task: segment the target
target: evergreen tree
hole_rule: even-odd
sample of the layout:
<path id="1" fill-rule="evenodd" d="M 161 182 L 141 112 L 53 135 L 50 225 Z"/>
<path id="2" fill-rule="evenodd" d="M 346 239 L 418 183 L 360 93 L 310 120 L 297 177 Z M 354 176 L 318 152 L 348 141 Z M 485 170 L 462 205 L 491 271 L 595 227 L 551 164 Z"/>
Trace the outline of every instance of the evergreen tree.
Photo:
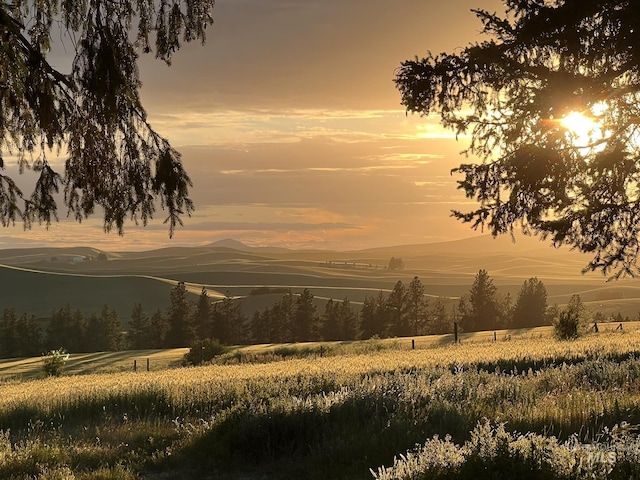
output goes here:
<path id="1" fill-rule="evenodd" d="M 295 313 L 295 301 L 293 295 L 289 292 L 283 296 L 281 300 L 272 307 L 271 328 L 272 342 L 279 343 L 284 343 L 291 342 L 293 338 L 292 330 Z"/>
<path id="2" fill-rule="evenodd" d="M 427 329 L 427 334 L 447 334 L 453 332 L 453 322 L 451 317 L 447 312 L 444 300 L 438 297 L 429 310 L 428 316 Z"/>
<path id="3" fill-rule="evenodd" d="M 122 328 L 116 312 L 105 305 L 99 314 L 93 314 L 89 317 L 87 329 L 87 338 L 85 344 L 85 351 L 95 352 L 110 351 L 117 351 L 121 349 L 122 335 Z"/>
<path id="4" fill-rule="evenodd" d="M 504 296 L 499 297 L 498 301 L 499 305 L 499 313 L 495 328 L 498 329 L 504 329 L 512 327 L 512 322 L 514 314 L 514 307 L 512 299 L 510 293 L 507 292 Z"/>
<path id="5" fill-rule="evenodd" d="M 501 312 L 501 307 L 497 295 L 497 289 L 486 271 L 481 269 L 476 276 L 468 296 L 469 308 L 461 298 L 460 310 L 461 316 L 460 321 L 460 325 L 463 330 L 467 332 L 483 330 L 494 330 L 500 326 Z"/>
<path id="6" fill-rule="evenodd" d="M 42 338 L 42 329 L 39 321 L 34 315 L 23 313 L 18 319 L 16 327 L 16 356 L 21 357 L 32 357 L 41 355 L 43 351 Z"/>
<path id="7" fill-rule="evenodd" d="M 87 348 L 87 321 L 80 310 L 72 311 L 70 306 L 68 305 L 53 312 L 48 325 L 46 332 L 48 350 L 64 347 L 69 353 L 80 353 L 89 351 Z"/>
<path id="8" fill-rule="evenodd" d="M 150 320 L 144 312 L 143 306 L 139 303 L 135 303 L 132 310 L 129 323 L 128 342 L 130 348 L 136 350 L 152 348 Z"/>
<path id="9" fill-rule="evenodd" d="M 159 309 L 151 317 L 149 324 L 150 324 L 149 333 L 149 348 L 159 349 L 160 348 L 164 348 L 167 343 L 167 336 L 169 329 L 169 323 L 167 319 Z"/>
<path id="10" fill-rule="evenodd" d="M 100 352 L 106 350 L 102 336 L 100 321 L 97 314 L 93 312 L 87 320 L 87 333 L 84 345 L 85 352 Z"/>
<path id="11" fill-rule="evenodd" d="M 325 305 L 325 308 L 323 316 L 321 332 L 322 340 L 329 341 L 334 341 L 341 340 L 341 332 L 339 306 L 333 299 L 329 299 Z"/>
<path id="12" fill-rule="evenodd" d="M 170 296 L 170 304 L 167 316 L 169 330 L 165 339 L 165 346 L 170 348 L 183 347 L 189 346 L 194 339 L 195 335 L 192 323 L 191 311 L 191 307 L 187 298 L 187 290 L 184 282 L 180 281 L 177 285 L 172 288 Z"/>
<path id="13" fill-rule="evenodd" d="M 391 270 L 403 270 L 404 268 L 404 262 L 402 258 L 391 257 L 391 258 L 388 265 L 388 269 Z"/>
<path id="14" fill-rule="evenodd" d="M 115 310 L 111 309 L 105 304 L 99 316 L 99 320 L 100 332 L 103 339 L 103 349 L 106 351 L 119 351 L 122 347 L 122 326 Z"/>
<path id="15" fill-rule="evenodd" d="M 366 295 L 360 313 L 361 339 L 369 339 L 376 335 L 380 336 L 381 333 L 376 321 L 376 299 L 372 296 Z"/>
<path id="16" fill-rule="evenodd" d="M 533 327 L 545 324 L 545 315 L 547 308 L 547 292 L 543 282 L 534 277 L 524 282 L 518 295 L 514 309 L 512 325 L 515 328 L 524 328 Z"/>
<path id="17" fill-rule="evenodd" d="M 318 316 L 316 307 L 314 303 L 314 296 L 309 290 L 305 288 L 302 293 L 297 297 L 295 305 L 295 315 L 293 327 L 293 341 L 300 342 L 312 341 L 318 339 Z"/>
<path id="18" fill-rule="evenodd" d="M 428 301 L 424 294 L 424 287 L 419 278 L 416 275 L 409 285 L 406 292 L 406 304 L 407 302 L 406 313 L 409 330 L 409 335 L 419 335 L 423 334 L 425 330 L 427 317 Z"/>
<path id="19" fill-rule="evenodd" d="M 408 111 L 424 114 L 439 114 L 442 125 L 469 139 L 468 155 L 479 160 L 460 165 L 456 170 L 464 177 L 458 182 L 468 198 L 478 200 L 478 205 L 470 212 L 454 212 L 454 217 L 493 234 L 512 234 L 516 227 L 552 240 L 554 245 L 567 244 L 593 256 L 587 268 L 635 274 L 640 270 L 637 263 L 640 247 L 640 204 L 637 186 L 640 182 L 639 141 L 640 69 L 640 3 L 636 0 L 504 0 L 502 14 L 476 9 L 486 39 L 451 53 L 427 54 L 426 58 L 405 61 L 397 73 L 396 82 Z M 592 125 L 590 133 L 576 129 L 569 120 L 573 117 Z"/>
<path id="20" fill-rule="evenodd" d="M 349 299 L 345 297 L 342 302 L 337 306 L 341 335 L 340 340 L 355 340 L 359 338 L 359 333 L 358 316 L 351 306 Z"/>
<path id="21" fill-rule="evenodd" d="M 390 312 L 387 298 L 382 290 L 376 297 L 368 296 L 365 297 L 363 308 L 361 309 L 360 316 L 361 338 L 368 339 L 374 336 L 385 337 L 389 337 Z"/>
<path id="22" fill-rule="evenodd" d="M 205 287 L 203 287 L 197 302 L 194 314 L 193 323 L 197 339 L 214 338 L 212 330 L 212 314 L 211 301 L 208 295 L 208 293 Z"/>
<path id="23" fill-rule="evenodd" d="M 0 357 L 8 358 L 15 357 L 21 357 L 19 358 L 38 356 L 42 353 L 42 330 L 40 324 L 34 315 L 21 314 L 19 318 L 13 309 L 5 309 L 0 322 Z"/>
<path id="24" fill-rule="evenodd" d="M 215 303 L 212 310 L 212 330 L 211 332 L 212 338 L 218 339 L 222 344 L 231 345 L 248 343 L 249 335 L 246 328 L 247 320 L 240 303 L 227 296 L 220 301 Z"/>
<path id="25" fill-rule="evenodd" d="M 18 337 L 17 324 L 17 316 L 15 310 L 11 308 L 8 308 L 3 311 L 2 319 L 0 325 L 0 357 L 5 358 L 9 358 L 16 357 L 15 346 Z"/>
<path id="26" fill-rule="evenodd" d="M 395 285 L 387 300 L 387 310 L 389 317 L 388 331 L 391 336 L 409 336 L 411 333 L 411 328 L 409 322 L 409 318 L 407 314 L 408 309 L 407 296 L 407 291 L 402 281 L 398 281 Z"/>
<path id="27" fill-rule="evenodd" d="M 271 343 L 272 339 L 271 334 L 272 329 L 271 324 L 271 310 L 268 308 L 262 311 L 255 311 L 251 321 L 251 339 L 254 344 L 262 344 Z"/>

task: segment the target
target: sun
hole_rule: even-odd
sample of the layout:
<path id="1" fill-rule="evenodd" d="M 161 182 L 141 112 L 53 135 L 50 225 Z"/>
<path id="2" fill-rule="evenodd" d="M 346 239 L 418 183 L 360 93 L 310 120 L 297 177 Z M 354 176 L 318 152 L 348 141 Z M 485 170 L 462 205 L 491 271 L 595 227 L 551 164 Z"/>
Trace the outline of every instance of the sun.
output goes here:
<path id="1" fill-rule="evenodd" d="M 560 120 L 560 124 L 565 130 L 568 138 L 574 147 L 599 151 L 602 147 L 601 143 L 606 133 L 603 127 L 602 119 L 608 108 L 604 102 L 599 102 L 586 111 L 571 111 Z"/>
<path id="2" fill-rule="evenodd" d="M 598 127 L 598 124 L 591 117 L 579 112 L 572 111 L 560 120 L 561 125 L 574 137 L 574 141 L 579 141 L 581 144 L 583 139 L 586 143 L 590 138 Z"/>

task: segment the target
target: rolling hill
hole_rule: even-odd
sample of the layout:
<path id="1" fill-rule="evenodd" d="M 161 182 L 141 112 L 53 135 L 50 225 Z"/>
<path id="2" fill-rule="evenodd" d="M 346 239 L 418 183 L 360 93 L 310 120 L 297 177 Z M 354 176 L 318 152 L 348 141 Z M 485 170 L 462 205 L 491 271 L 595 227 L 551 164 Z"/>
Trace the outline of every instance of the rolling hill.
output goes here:
<path id="1" fill-rule="evenodd" d="M 321 308 L 328 298 L 339 299 L 347 297 L 356 305 L 368 295 L 375 295 L 380 291 L 390 291 L 398 280 L 408 283 L 415 276 L 419 276 L 429 297 L 448 297 L 451 303 L 468 291 L 479 269 L 486 269 L 501 291 L 515 296 L 524 280 L 536 276 L 547 285 L 550 303 L 565 304 L 572 294 L 578 293 L 594 309 L 635 317 L 640 310 L 640 284 L 632 278 L 608 283 L 599 273 L 580 274 L 588 258 L 568 250 L 551 248 L 533 239 L 523 238 L 514 243 L 510 239 L 479 236 L 464 240 L 432 244 L 395 246 L 357 251 L 288 250 L 283 248 L 253 248 L 231 239 L 198 247 L 169 247 L 157 250 L 137 252 L 102 252 L 88 247 L 66 248 L 37 248 L 0 250 L 0 281 L 2 285 L 2 308 L 12 307 L 19 312 L 32 313 L 42 318 L 48 317 L 53 310 L 67 304 L 88 314 L 99 311 L 105 303 L 116 310 L 125 323 L 135 302 L 141 302 L 147 312 L 167 308 L 171 287 L 178 281 L 185 281 L 194 299 L 204 285 L 214 298 L 228 295 L 240 298 L 248 315 L 274 302 L 282 295 L 249 295 L 254 289 L 265 286 L 291 288 L 295 293 L 309 287 Z M 386 266 L 392 256 L 402 258 L 406 268 L 401 271 L 389 271 Z M 101 253 L 106 253 L 107 261 L 96 260 Z"/>

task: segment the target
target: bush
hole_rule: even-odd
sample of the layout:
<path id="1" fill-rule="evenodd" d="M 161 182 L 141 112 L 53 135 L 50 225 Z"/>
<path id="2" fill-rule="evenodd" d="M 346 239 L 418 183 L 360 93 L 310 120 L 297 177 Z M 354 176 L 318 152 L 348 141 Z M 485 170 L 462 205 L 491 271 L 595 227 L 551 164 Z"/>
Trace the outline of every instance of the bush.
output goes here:
<path id="1" fill-rule="evenodd" d="M 57 377 L 61 375 L 65 365 L 69 358 L 69 354 L 67 353 L 65 349 L 61 348 L 56 350 L 52 350 L 46 354 L 43 358 L 43 370 L 46 376 L 53 376 Z"/>
<path id="2" fill-rule="evenodd" d="M 209 338 L 202 340 L 197 340 L 191 344 L 189 352 L 184 355 L 184 363 L 188 365 L 199 365 L 206 362 L 209 362 L 219 355 L 221 355 L 227 351 L 228 347 L 223 344 L 217 339 L 210 339 Z"/>
<path id="3" fill-rule="evenodd" d="M 582 302 L 579 295 L 573 295 L 568 305 L 559 311 L 553 322 L 555 336 L 559 339 L 575 339 L 586 332 L 589 316 L 586 308 Z"/>

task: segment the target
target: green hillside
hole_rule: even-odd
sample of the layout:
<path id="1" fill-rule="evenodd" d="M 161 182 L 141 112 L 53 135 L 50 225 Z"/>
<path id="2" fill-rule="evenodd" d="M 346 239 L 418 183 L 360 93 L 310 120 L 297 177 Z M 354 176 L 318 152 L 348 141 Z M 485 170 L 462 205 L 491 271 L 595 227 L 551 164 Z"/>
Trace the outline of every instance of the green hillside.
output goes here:
<path id="1" fill-rule="evenodd" d="M 164 309 L 168 304 L 171 284 L 156 279 L 123 275 L 103 277 L 82 276 L 65 274 L 39 273 L 0 267 L 0 282 L 3 287 L 3 300 L 2 308 L 12 307 L 18 312 L 33 314 L 40 318 L 47 318 L 53 310 L 69 304 L 73 309 L 79 309 L 85 314 L 97 313 L 105 304 L 116 310 L 121 319 L 125 320 L 129 317 L 134 303 L 141 302 L 148 312 L 152 312 L 159 308 Z"/>

